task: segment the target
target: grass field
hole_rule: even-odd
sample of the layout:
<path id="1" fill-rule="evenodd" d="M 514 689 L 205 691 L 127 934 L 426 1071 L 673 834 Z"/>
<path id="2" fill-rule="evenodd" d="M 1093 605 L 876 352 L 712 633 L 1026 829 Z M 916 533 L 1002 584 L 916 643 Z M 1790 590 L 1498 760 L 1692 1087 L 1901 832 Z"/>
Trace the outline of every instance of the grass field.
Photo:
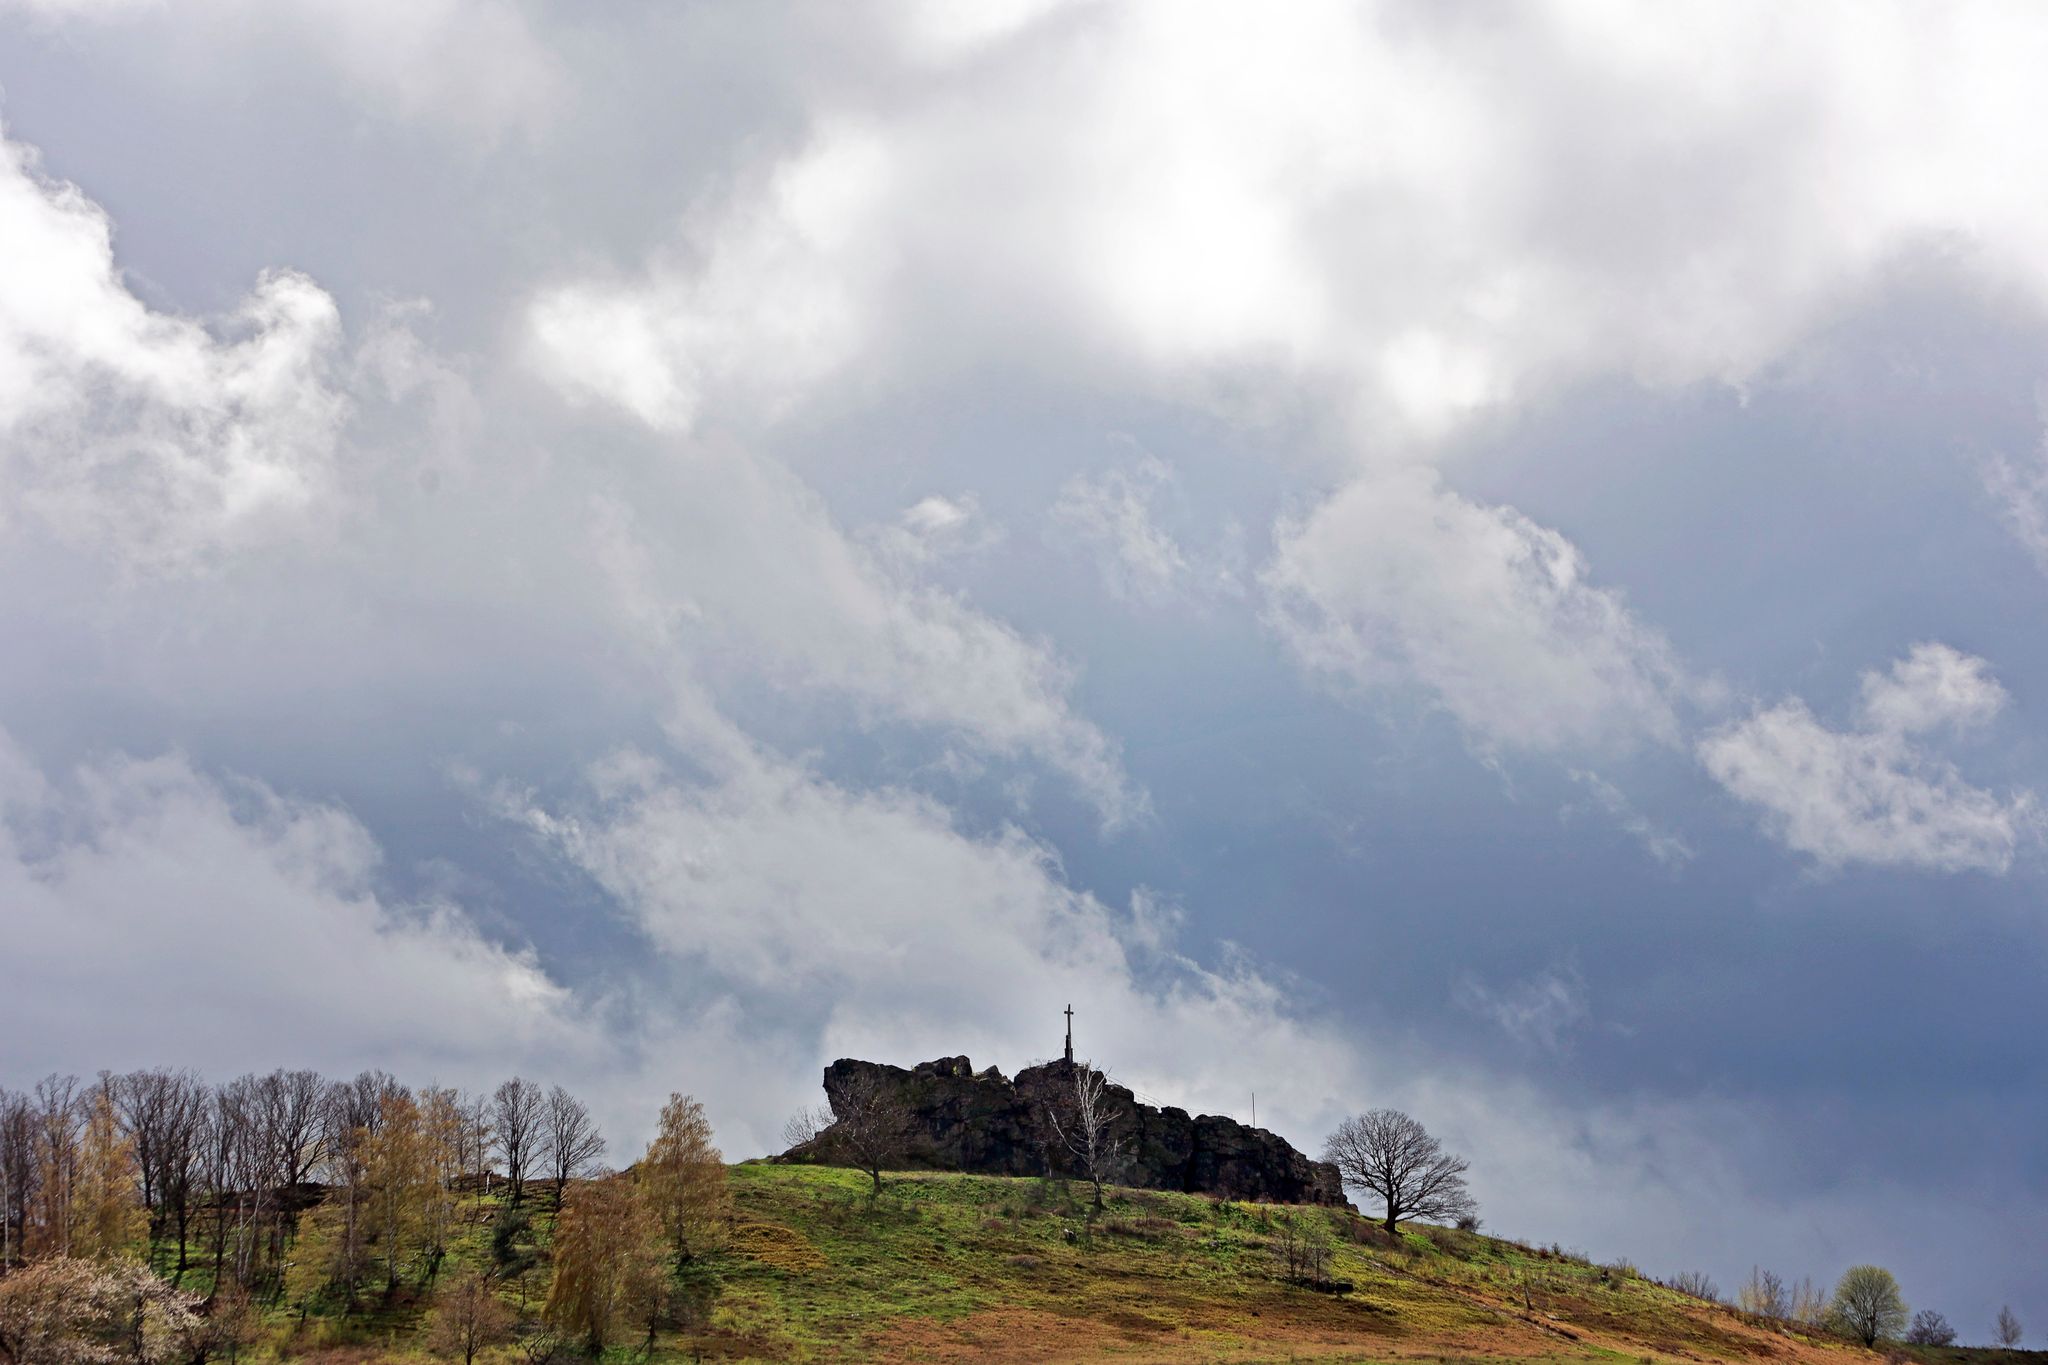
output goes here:
<path id="1" fill-rule="evenodd" d="M 1375 1223 L 1348 1213 L 1225 1202 L 1197 1196 L 1123 1189 L 1091 1218 L 1085 1185 L 947 1174 L 898 1174 L 877 1199 L 860 1173 L 810 1165 L 743 1164 L 730 1169 L 736 1211 L 727 1249 L 695 1263 L 685 1277 L 685 1327 L 657 1339 L 652 1361 L 1440 1361 L 1878 1361 L 1883 1355 L 1762 1324 L 1619 1270 L 1567 1254 L 1447 1229 L 1419 1228 L 1390 1239 Z M 334 1362 L 416 1357 L 420 1305 L 401 1296 L 352 1319 L 279 1324 L 270 1351 Z M 452 1261 L 485 1264 L 495 1200 L 472 1200 Z M 1290 1281 L 1279 1250 L 1291 1236 L 1327 1247 L 1320 1285 Z M 545 1255 L 530 1274 L 504 1287 L 505 1300 L 531 1316 L 545 1294 Z M 1912 1358 L 1944 1362 L 2024 1360 L 2026 1353 L 1920 1351 Z M 549 1220 L 542 1199 L 531 1236 L 544 1254 Z"/>

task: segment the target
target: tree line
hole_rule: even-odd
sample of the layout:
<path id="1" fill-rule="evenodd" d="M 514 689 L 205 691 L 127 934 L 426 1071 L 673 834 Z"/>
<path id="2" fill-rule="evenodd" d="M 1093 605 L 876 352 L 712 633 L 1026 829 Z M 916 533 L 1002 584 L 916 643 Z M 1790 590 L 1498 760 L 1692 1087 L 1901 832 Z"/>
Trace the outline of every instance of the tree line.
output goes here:
<path id="1" fill-rule="evenodd" d="M 1892 1341 L 1917 1346 L 1947 1347 L 1956 1343 L 1959 1334 L 1943 1313 L 1928 1307 L 1911 1313 L 1895 1276 L 1884 1267 L 1866 1264 L 1849 1267 L 1830 1292 L 1807 1277 L 1795 1283 L 1764 1267 L 1753 1267 L 1748 1278 L 1737 1289 L 1733 1305 L 1747 1315 L 1772 1323 L 1839 1335 L 1872 1347 Z M 1700 1272 L 1685 1272 L 1664 1281 L 1668 1287 L 1709 1302 L 1722 1303 L 1721 1293 L 1710 1277 Z M 2005 1348 L 2017 1347 L 2023 1337 L 2023 1328 L 2009 1306 L 2001 1309 L 1993 1325 L 1993 1340 Z"/>
<path id="2" fill-rule="evenodd" d="M 542 1319 L 566 1340 L 598 1349 L 628 1320 L 652 1329 L 663 1320 L 674 1270 L 712 1245 L 729 1216 L 723 1162 L 700 1104 L 672 1095 L 653 1142 L 626 1178 L 598 1168 L 608 1145 L 586 1106 L 566 1089 L 515 1077 L 485 1093 L 405 1085 L 381 1070 L 333 1081 L 313 1071 L 282 1069 L 214 1085 L 189 1070 L 151 1069 L 93 1079 L 53 1075 L 24 1091 L 0 1090 L 0 1360 L 25 1359 L 15 1347 L 36 1332 L 93 1341 L 102 1308 L 121 1317 L 136 1348 L 115 1357 L 144 1359 L 143 1338 L 184 1344 L 162 1358 L 204 1359 L 204 1336 L 268 1306 L 346 1315 L 400 1290 L 435 1296 L 437 1326 L 469 1339 L 465 1357 L 510 1326 L 499 1290 L 542 1260 L 527 1232 L 537 1198 L 555 1214 Z M 490 1264 L 437 1286 L 458 1228 L 458 1197 L 486 1193 L 498 1196 Z"/>

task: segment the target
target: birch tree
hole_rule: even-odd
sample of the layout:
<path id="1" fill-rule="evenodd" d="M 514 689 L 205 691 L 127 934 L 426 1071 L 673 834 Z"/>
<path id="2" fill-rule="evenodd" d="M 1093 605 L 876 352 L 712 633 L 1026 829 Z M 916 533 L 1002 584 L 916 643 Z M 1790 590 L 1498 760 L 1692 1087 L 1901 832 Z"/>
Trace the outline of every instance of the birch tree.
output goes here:
<path id="1" fill-rule="evenodd" d="M 691 1258 L 717 1245 L 730 1214 L 731 1200 L 722 1155 L 712 1142 L 712 1130 L 700 1103 L 687 1095 L 672 1094 L 661 1115 L 659 1130 L 637 1169 L 638 1177 L 678 1269 Z"/>
<path id="2" fill-rule="evenodd" d="M 1108 1076 L 1085 1061 L 1072 1068 L 1072 1092 L 1047 1112 L 1056 1138 L 1092 1185 L 1094 1209 L 1103 1208 L 1103 1187 L 1121 1173 L 1125 1136 L 1120 1129 L 1121 1109 L 1111 1092 Z"/>

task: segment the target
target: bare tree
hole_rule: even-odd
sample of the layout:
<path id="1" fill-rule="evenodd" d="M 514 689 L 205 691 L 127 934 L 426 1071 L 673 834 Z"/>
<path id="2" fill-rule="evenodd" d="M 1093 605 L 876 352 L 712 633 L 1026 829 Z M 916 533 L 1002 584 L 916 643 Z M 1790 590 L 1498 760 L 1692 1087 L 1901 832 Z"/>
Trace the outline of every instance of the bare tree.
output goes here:
<path id="1" fill-rule="evenodd" d="M 504 1163 L 511 1203 L 522 1202 L 525 1179 L 537 1156 L 542 1137 L 546 1098 L 540 1087 L 518 1076 L 499 1085 L 493 1096 L 493 1114 L 496 1148 Z"/>
<path id="2" fill-rule="evenodd" d="M 487 1177 L 490 1169 L 493 1132 L 493 1109 L 491 1096 L 464 1093 L 458 1097 L 457 1110 L 460 1122 L 456 1144 L 456 1159 L 460 1174 Z"/>
<path id="3" fill-rule="evenodd" d="M 29 1209 L 36 1195 L 38 1170 L 34 1113 L 28 1096 L 0 1089 L 0 1273 L 11 1265 L 21 1256 Z"/>
<path id="4" fill-rule="evenodd" d="M 200 1147 L 208 1106 L 208 1089 L 189 1071 L 150 1070 L 131 1073 L 115 1080 L 113 1091 L 124 1129 L 134 1145 L 153 1245 L 175 1232 L 178 1248 L 172 1283 L 180 1283 L 188 1267 L 190 1225 L 201 1166 Z"/>
<path id="5" fill-rule="evenodd" d="M 200 1168 L 202 1182 L 209 1195 L 212 1208 L 210 1247 L 213 1283 L 218 1286 L 226 1282 L 224 1271 L 229 1227 L 228 1204 L 242 1185 L 240 1160 L 247 1148 L 241 1138 L 245 1123 L 246 1108 L 240 1095 L 242 1081 L 216 1087 L 210 1093 L 207 1118 L 200 1140 Z"/>
<path id="6" fill-rule="evenodd" d="M 1721 1302 L 1718 1287 L 1709 1275 L 1700 1271 L 1685 1271 L 1674 1275 L 1667 1283 L 1668 1287 L 1680 1293 L 1711 1303 Z"/>
<path id="7" fill-rule="evenodd" d="M 1072 1068 L 1073 1092 L 1047 1111 L 1056 1138 L 1092 1184 L 1094 1209 L 1103 1208 L 1103 1186 L 1120 1174 L 1125 1136 L 1117 1128 L 1122 1114 L 1110 1090 L 1107 1075 L 1085 1061 Z"/>
<path id="8" fill-rule="evenodd" d="M 1790 1320 L 1809 1327 L 1819 1327 L 1824 1324 L 1828 1311 L 1828 1297 L 1810 1276 L 1804 1276 L 1791 1291 Z"/>
<path id="9" fill-rule="evenodd" d="M 1771 1319 L 1784 1319 L 1789 1315 L 1791 1303 L 1789 1293 L 1783 1279 L 1773 1272 L 1753 1266 L 1751 1276 L 1738 1290 L 1738 1306 L 1744 1311 Z"/>
<path id="10" fill-rule="evenodd" d="M 1923 1309 L 1915 1313 L 1905 1338 L 1907 1344 L 1929 1346 L 1949 1346 L 1955 1342 L 1957 1333 L 1941 1312 L 1930 1309 Z"/>
<path id="11" fill-rule="evenodd" d="M 78 1171 L 83 1123 L 83 1110 L 76 1077 L 51 1074 L 36 1085 L 33 1104 L 33 1120 L 37 1173 L 35 1205 L 29 1210 L 29 1224 L 24 1230 L 24 1251 L 30 1255 L 70 1255 L 71 1204 Z"/>
<path id="12" fill-rule="evenodd" d="M 1335 1249 L 1328 1221 L 1318 1212 L 1281 1210 L 1272 1217 L 1273 1235 L 1270 1245 L 1276 1261 L 1290 1282 L 1321 1286 L 1329 1283 L 1328 1267 Z"/>
<path id="13" fill-rule="evenodd" d="M 438 1293 L 429 1336 L 429 1348 L 437 1354 L 461 1357 L 465 1365 L 472 1365 L 479 1351 L 511 1340 L 515 1317 L 499 1298 L 487 1279 L 472 1269 L 458 1276 Z"/>
<path id="14" fill-rule="evenodd" d="M 786 1151 L 794 1151 L 815 1145 L 834 1121 L 831 1111 L 823 1106 L 810 1106 L 801 1110 L 785 1123 L 782 1134 Z"/>
<path id="15" fill-rule="evenodd" d="M 908 1135 L 909 1114 L 891 1086 L 875 1071 L 861 1070 L 849 1077 L 829 1098 L 835 1122 L 823 1136 L 833 1149 L 844 1154 L 859 1169 L 870 1176 L 875 1195 L 882 1189 L 881 1171 L 900 1159 Z"/>
<path id="16" fill-rule="evenodd" d="M 317 1071 L 278 1069 L 257 1081 L 256 1098 L 258 1113 L 270 1151 L 269 1161 L 281 1185 L 291 1187 L 306 1183 L 323 1156 L 323 1100 L 329 1088 Z M 379 1073 L 365 1073 L 388 1087 L 396 1084 Z"/>
<path id="17" fill-rule="evenodd" d="M 2021 1324 L 2008 1305 L 2002 1306 L 1996 1321 L 1995 1330 L 1999 1344 L 2008 1349 L 2017 1347 L 2022 1340 L 2023 1332 Z"/>
<path id="18" fill-rule="evenodd" d="M 1463 1178 L 1470 1163 L 1445 1151 L 1417 1120 L 1392 1109 L 1379 1109 L 1343 1121 L 1326 1141 L 1323 1158 L 1338 1167 L 1344 1183 L 1380 1199 L 1384 1205 L 1384 1225 L 1389 1234 L 1397 1231 L 1399 1220 L 1413 1217 L 1448 1223 L 1477 1212 Z"/>
<path id="19" fill-rule="evenodd" d="M 159 1069 L 102 1077 L 122 1128 L 132 1146 L 139 1176 L 142 1202 L 149 1215 L 151 1239 L 155 1240 L 163 1234 L 163 1217 L 158 1186 L 160 1149 L 164 1144 L 167 1118 L 177 1074 Z"/>
<path id="20" fill-rule="evenodd" d="M 605 1149 L 605 1141 L 592 1120 L 586 1107 L 561 1086 L 556 1084 L 548 1094 L 543 1121 L 543 1143 L 549 1167 L 556 1182 L 556 1205 L 559 1210 L 569 1180 L 586 1172 Z"/>

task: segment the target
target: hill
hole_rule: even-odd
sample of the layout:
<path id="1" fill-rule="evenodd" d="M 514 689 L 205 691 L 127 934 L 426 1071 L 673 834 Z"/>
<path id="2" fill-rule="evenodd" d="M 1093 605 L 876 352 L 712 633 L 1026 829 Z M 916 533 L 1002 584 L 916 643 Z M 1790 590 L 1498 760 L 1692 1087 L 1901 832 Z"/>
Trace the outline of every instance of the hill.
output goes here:
<path id="1" fill-rule="evenodd" d="M 1102 1210 L 1092 1213 L 1088 1186 L 1053 1178 L 894 1172 L 877 1196 L 862 1171 L 761 1160 L 723 1169 L 731 1202 L 711 1249 L 673 1272 L 661 1325 L 648 1341 L 641 1318 L 622 1328 L 603 1357 L 613 1362 L 1176 1361 L 1477 1361 L 1580 1362 L 1779 1361 L 1873 1365 L 1889 1357 L 1803 1328 L 1762 1321 L 1569 1253 L 1447 1228 L 1409 1226 L 1397 1237 L 1347 1208 L 1246 1202 L 1172 1191 L 1112 1187 Z M 238 1302 L 241 1328 L 199 1353 L 162 1350 L 146 1358 L 364 1365 L 454 1359 L 442 1330 L 461 1284 L 495 1299 L 499 1333 L 483 1342 L 474 1365 L 568 1365 L 590 1358 L 540 1322 L 569 1232 L 557 1228 L 555 1181 L 530 1181 L 523 1206 L 507 1206 L 503 1182 L 463 1181 L 451 1210 L 450 1236 L 432 1271 L 370 1276 L 346 1304 L 295 1273 L 319 1255 L 320 1223 L 303 1221 L 287 1249 L 282 1289 L 219 1301 L 207 1318 Z M 129 1309 L 119 1306 L 111 1326 L 52 1355 L 21 1334 L 23 1304 L 0 1292 L 0 1361 L 23 1365 L 137 1359 Z M 2048 1360 L 2048 1353 L 1902 1349 L 1888 1358 L 1940 1365 Z M 633 1176 L 576 1182 L 567 1192 L 568 1209 L 603 1207 Z M 184 1292 L 203 1296 L 213 1287 L 213 1267 L 200 1255 L 181 1278 Z M 202 1248 L 235 1207 L 209 1207 L 195 1229 Z M 300 1188 L 311 1219 L 336 1193 L 311 1184 Z M 167 1273 L 173 1248 L 157 1242 L 150 1261 Z"/>
<path id="2" fill-rule="evenodd" d="M 738 1212 L 731 1250 L 721 1260 L 707 1334 L 676 1346 L 718 1356 L 780 1360 L 1241 1361 L 1521 1360 L 1550 1362 L 1747 1360 L 1873 1362 L 1882 1354 L 1756 1322 L 1643 1279 L 1628 1269 L 1601 1267 L 1569 1254 L 1446 1229 L 1422 1227 L 1393 1240 L 1366 1218 L 1332 1209 L 1272 1207 L 1157 1191 L 1119 1190 L 1092 1224 L 1082 1194 L 1055 1181 L 928 1173 L 900 1176 L 874 1201 L 856 1171 L 747 1163 L 731 1172 Z M 1289 1280 L 1287 1251 L 1325 1243 L 1321 1287 Z M 1925 1351 L 1910 1358 L 1955 1361 L 2021 1358 L 1996 1352 Z"/>

